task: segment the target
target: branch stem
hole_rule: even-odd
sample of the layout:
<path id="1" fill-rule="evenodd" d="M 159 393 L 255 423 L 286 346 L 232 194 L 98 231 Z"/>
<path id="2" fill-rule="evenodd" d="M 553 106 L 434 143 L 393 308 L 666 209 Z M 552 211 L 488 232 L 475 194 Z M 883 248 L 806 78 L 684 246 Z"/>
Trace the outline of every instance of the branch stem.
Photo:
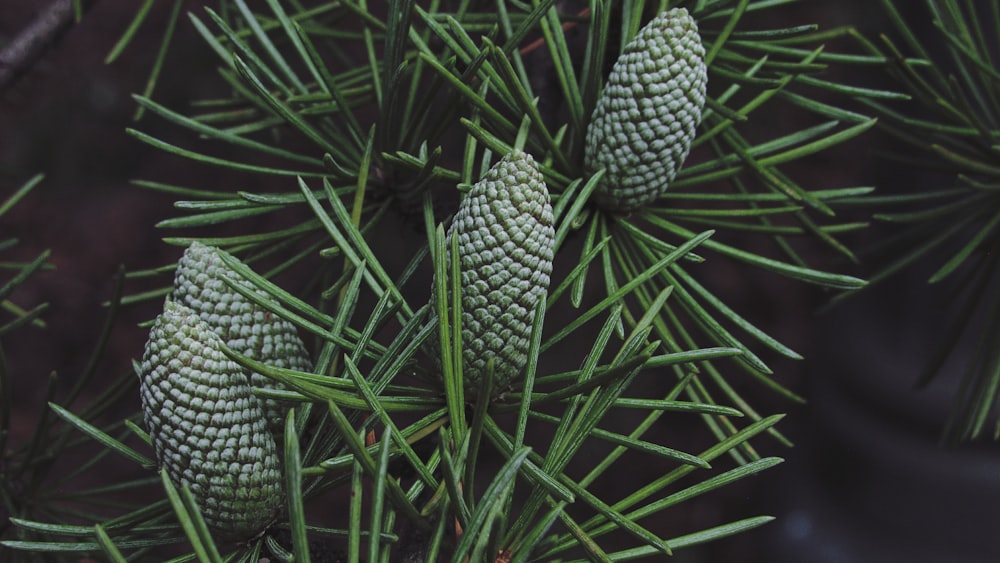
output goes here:
<path id="1" fill-rule="evenodd" d="M 15 83 L 18 78 L 28 71 L 47 49 L 56 43 L 73 22 L 75 13 L 73 0 L 56 0 L 41 10 L 35 19 L 10 40 L 0 51 L 0 94 Z M 93 5 L 96 0 L 80 0 L 81 8 L 84 13 Z"/>

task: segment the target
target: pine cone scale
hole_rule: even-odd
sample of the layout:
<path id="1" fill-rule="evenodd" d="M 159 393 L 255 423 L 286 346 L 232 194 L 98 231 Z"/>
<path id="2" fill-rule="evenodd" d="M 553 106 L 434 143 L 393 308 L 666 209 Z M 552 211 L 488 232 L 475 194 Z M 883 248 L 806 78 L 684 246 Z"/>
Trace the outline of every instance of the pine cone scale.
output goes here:
<path id="1" fill-rule="evenodd" d="M 684 8 L 676 8 L 662 13 L 645 26 L 625 48 L 610 74 L 592 115 L 586 138 L 585 165 L 590 173 L 605 169 L 605 177 L 595 193 L 595 199 L 600 206 L 611 211 L 628 212 L 650 203 L 664 193 L 679 171 L 687 156 L 695 136 L 695 129 L 700 122 L 706 94 L 707 68 L 704 61 L 705 51 L 698 34 L 696 23 Z"/>
<path id="2" fill-rule="evenodd" d="M 277 317 L 230 287 L 225 278 L 240 283 L 235 273 L 221 259 L 222 250 L 193 241 L 177 264 L 172 299 L 190 308 L 218 334 L 229 348 L 247 357 L 278 367 L 307 371 L 311 368 L 311 362 L 293 324 Z M 271 429 L 277 442 L 281 443 L 287 404 L 277 400 L 265 399 L 262 403 Z M 254 387 L 270 389 L 286 389 L 283 385 L 257 373 L 251 373 L 247 376 Z M 266 294 L 258 292 L 262 297 L 267 298 Z"/>
<path id="3" fill-rule="evenodd" d="M 552 269 L 554 237 L 553 216 L 547 188 L 534 160 L 524 152 L 514 151 L 493 166 L 466 196 L 448 232 L 448 241 L 457 237 L 461 280 L 463 371 L 467 391 L 474 396 L 492 358 L 494 364 L 495 390 L 506 389 L 525 366 L 534 310 L 547 290 Z"/>
<path id="4" fill-rule="evenodd" d="M 235 539 L 246 539 L 265 529 L 276 517 L 283 503 L 282 485 L 276 444 L 268 431 L 263 411 L 239 365 L 224 356 L 221 340 L 196 313 L 181 305 L 168 301 L 152 328 L 141 365 L 140 394 L 145 421 L 158 459 L 174 483 L 188 485 L 208 525 L 225 536 Z"/>

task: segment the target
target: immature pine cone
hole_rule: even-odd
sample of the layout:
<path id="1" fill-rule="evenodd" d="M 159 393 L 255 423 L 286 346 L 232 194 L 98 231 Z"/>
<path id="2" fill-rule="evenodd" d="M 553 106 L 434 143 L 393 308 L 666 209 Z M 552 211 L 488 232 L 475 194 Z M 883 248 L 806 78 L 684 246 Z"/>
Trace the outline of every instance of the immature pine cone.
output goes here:
<path id="1" fill-rule="evenodd" d="M 550 281 L 554 248 L 553 214 L 544 180 L 531 156 L 516 149 L 496 163 L 464 198 L 447 234 L 449 250 L 452 238 L 457 236 L 461 279 L 463 374 L 467 391 L 475 396 L 482 377 L 486 376 L 489 359 L 494 359 L 494 389 L 500 391 L 509 386 L 512 380 L 522 372 L 526 364 L 532 322 L 536 307 L 546 292 Z"/>
<path id="2" fill-rule="evenodd" d="M 589 174 L 605 168 L 606 172 L 601 185 L 595 193 L 597 204 L 610 211 L 627 212 L 648 204 L 664 193 L 679 171 L 690 150 L 705 102 L 707 75 L 704 48 L 699 37 L 696 22 L 684 8 L 675 8 L 662 13 L 646 25 L 625 48 L 613 67 L 593 113 L 586 137 L 585 164 Z"/>
<path id="3" fill-rule="evenodd" d="M 311 362 L 294 325 L 277 317 L 262 307 L 254 303 L 227 285 L 225 278 L 239 282 L 241 278 L 220 259 L 224 251 L 195 241 L 190 244 L 177 264 L 172 299 L 195 311 L 232 351 L 272 366 L 308 372 L 311 368 Z M 282 401 L 265 398 L 262 402 L 270 428 L 279 444 L 284 433 L 285 417 L 290 406 Z M 284 385 L 258 373 L 250 373 L 250 383 L 258 388 L 285 389 Z M 256 294 L 266 297 L 265 293 L 255 289 Z M 244 287 L 253 288 L 248 282 L 242 282 Z"/>
<path id="4" fill-rule="evenodd" d="M 223 355 L 220 337 L 192 311 L 182 305 L 167 300 L 163 313 L 154 321 L 141 363 L 140 391 L 145 421 L 158 459 L 176 485 L 186 484 L 190 488 L 207 524 L 226 538 L 243 541 L 264 530 L 276 517 L 283 504 L 282 482 L 276 443 L 268 430 L 261 405 L 254 395 L 240 366 Z"/>

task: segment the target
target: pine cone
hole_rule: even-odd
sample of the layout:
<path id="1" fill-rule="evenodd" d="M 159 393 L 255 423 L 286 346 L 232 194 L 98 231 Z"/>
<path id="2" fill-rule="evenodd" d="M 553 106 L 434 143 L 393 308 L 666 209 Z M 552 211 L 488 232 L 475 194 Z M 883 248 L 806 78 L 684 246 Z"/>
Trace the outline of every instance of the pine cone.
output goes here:
<path id="1" fill-rule="evenodd" d="M 662 13 L 646 25 L 625 48 L 613 67 L 593 113 L 586 137 L 585 164 L 589 174 L 605 168 L 606 173 L 594 197 L 600 206 L 611 211 L 628 212 L 650 203 L 664 193 L 679 171 L 690 150 L 705 102 L 707 78 L 707 68 L 704 61 L 705 51 L 699 36 L 696 22 L 684 8 L 675 8 Z"/>
<path id="2" fill-rule="evenodd" d="M 494 389 L 501 392 L 522 372 L 526 364 L 532 322 L 536 307 L 548 289 L 552 267 L 554 244 L 553 214 L 546 185 L 532 157 L 516 149 L 493 166 L 481 181 L 474 185 L 461 204 L 447 235 L 449 250 L 453 236 L 458 238 L 461 281 L 463 372 L 466 389 L 473 396 L 478 392 L 480 379 L 486 375 L 489 359 L 494 359 Z"/>
<path id="3" fill-rule="evenodd" d="M 284 502 L 276 443 L 268 430 L 261 405 L 254 395 L 240 366 L 223 355 L 220 337 L 191 310 L 167 300 L 163 313 L 154 321 L 141 363 L 140 391 L 145 421 L 158 459 L 176 485 L 186 484 L 190 488 L 207 524 L 226 538 L 245 540 L 261 532 L 275 519 Z"/>
<path id="4" fill-rule="evenodd" d="M 196 312 L 223 341 L 230 349 L 240 354 L 275 367 L 309 371 L 312 364 L 294 325 L 277 317 L 262 307 L 249 300 L 229 286 L 224 279 L 239 281 L 241 277 L 221 260 L 220 255 L 225 251 L 194 241 L 177 263 L 172 299 Z M 282 443 L 286 413 L 291 405 L 274 399 L 262 398 L 262 402 L 269 425 L 278 443 Z M 250 383 L 258 388 L 285 389 L 284 385 L 258 373 L 250 373 Z M 265 293 L 255 289 L 256 294 L 267 297 Z M 249 283 L 243 282 L 244 287 L 253 288 Z"/>

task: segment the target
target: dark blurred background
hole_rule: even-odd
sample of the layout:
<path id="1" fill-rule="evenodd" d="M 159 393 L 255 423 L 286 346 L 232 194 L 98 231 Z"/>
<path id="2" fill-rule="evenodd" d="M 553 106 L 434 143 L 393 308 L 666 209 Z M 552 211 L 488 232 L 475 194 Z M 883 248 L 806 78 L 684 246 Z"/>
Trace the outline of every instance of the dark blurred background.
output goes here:
<path id="1" fill-rule="evenodd" d="M 953 388 L 947 379 L 925 391 L 913 391 L 912 382 L 946 315 L 924 289 L 920 272 L 820 315 L 815 312 L 827 295 L 773 276 L 720 264 L 713 289 L 758 325 L 807 357 L 807 361 L 775 363 L 781 381 L 810 399 L 806 406 L 791 405 L 773 397 L 761 396 L 766 412 L 790 412 L 779 428 L 799 445 L 793 450 L 762 440 L 762 452 L 789 460 L 769 473 L 684 505 L 697 513 L 673 516 L 681 525 L 711 525 L 766 512 L 780 517 L 766 527 L 701 548 L 678 552 L 677 561 L 839 561 L 1000 561 L 1000 547 L 991 535 L 1000 523 L 1000 462 L 993 444 L 946 448 L 936 443 Z M 22 329 L 5 342 L 15 398 L 14 442 L 25 437 L 44 402 L 44 383 L 53 370 L 70 384 L 92 351 L 117 269 L 139 270 L 172 262 L 180 252 L 162 243 L 155 222 L 173 216 L 172 198 L 131 185 L 133 179 L 166 180 L 209 188 L 218 172 L 151 148 L 125 134 L 126 127 L 135 127 L 132 94 L 143 90 L 171 3 L 160 1 L 125 55 L 109 66 L 102 61 L 134 15 L 135 3 L 98 1 L 29 70 L 0 95 L 0 197 L 6 197 L 35 173 L 46 173 L 45 182 L 0 221 L 0 236 L 22 240 L 10 259 L 29 259 L 50 248 L 55 269 L 40 274 L 15 296 L 23 306 L 49 301 L 45 330 Z M 808 171 L 828 187 L 875 185 L 885 189 L 914 189 L 937 179 L 899 169 L 875 157 L 869 144 L 882 140 L 876 133 L 809 161 Z M 184 17 L 152 98 L 175 109 L 218 88 L 213 59 Z M 824 28 L 853 25 L 872 38 L 889 27 L 875 1 L 854 0 L 835 2 L 801 2 L 778 11 L 792 23 L 821 22 Z M 114 332 L 101 369 L 110 379 L 130 369 L 130 360 L 140 356 L 146 333 L 136 323 L 153 317 L 157 304 L 126 309 Z M 7 42 L 32 21 L 49 1 L 3 0 L 0 6 L 0 46 Z M 138 128 L 168 141 L 180 134 L 177 128 L 147 117 Z M 856 84 L 880 84 L 880 76 L 860 74 L 835 77 Z M 831 262 L 861 276 L 865 270 Z M 188 2 L 186 9 L 199 10 L 200 2 Z M 897 2 L 906 11 L 915 3 Z"/>

